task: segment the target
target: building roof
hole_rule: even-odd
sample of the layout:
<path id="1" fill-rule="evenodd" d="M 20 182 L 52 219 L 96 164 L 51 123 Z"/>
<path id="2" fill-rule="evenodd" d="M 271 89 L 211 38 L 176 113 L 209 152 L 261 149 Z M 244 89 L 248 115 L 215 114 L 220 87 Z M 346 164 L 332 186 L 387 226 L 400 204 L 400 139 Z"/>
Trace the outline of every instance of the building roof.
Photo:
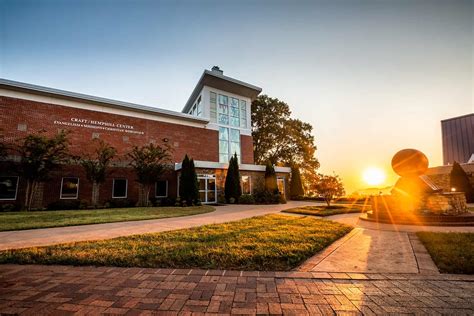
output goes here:
<path id="1" fill-rule="evenodd" d="M 471 114 L 468 114 L 456 117 L 445 119 L 440 121 L 443 122 L 444 122 L 452 120 L 460 119 L 468 117 L 474 116 L 474 113 L 469 113 Z"/>
<path id="2" fill-rule="evenodd" d="M 108 107 L 134 111 L 160 116 L 169 117 L 181 120 L 199 123 L 206 124 L 210 121 L 207 119 L 189 115 L 180 112 L 163 109 L 127 102 L 115 100 L 78 93 L 62 90 L 41 86 L 15 81 L 0 78 L 0 88 L 6 88 L 10 90 L 33 93 L 43 95 L 57 97 L 70 100 L 79 101 L 83 101 Z"/>
<path id="3" fill-rule="evenodd" d="M 199 94 L 204 86 L 208 86 L 246 97 L 250 98 L 251 100 L 255 99 L 262 90 L 262 88 L 253 85 L 227 76 L 224 76 L 222 71 L 217 67 L 213 67 L 213 70 L 204 70 L 204 71 L 193 91 L 190 96 L 182 111 L 183 113 L 187 113 L 190 109 Z"/>

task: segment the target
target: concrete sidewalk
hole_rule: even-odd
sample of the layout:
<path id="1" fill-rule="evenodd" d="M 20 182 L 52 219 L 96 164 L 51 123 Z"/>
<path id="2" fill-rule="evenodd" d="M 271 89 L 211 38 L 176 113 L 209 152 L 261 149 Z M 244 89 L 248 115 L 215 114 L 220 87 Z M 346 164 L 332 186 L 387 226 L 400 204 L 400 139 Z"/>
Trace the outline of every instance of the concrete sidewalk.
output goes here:
<path id="1" fill-rule="evenodd" d="M 228 222 L 256 216 L 279 212 L 282 210 L 300 206 L 314 204 L 310 202 L 289 201 L 287 204 L 269 205 L 235 205 L 217 206 L 216 211 L 208 213 L 190 216 L 150 220 L 111 223 L 63 227 L 15 231 L 0 232 L 0 250 L 38 246 L 42 246 L 70 242 L 107 239 L 122 236 L 168 231 L 177 229 L 194 227 L 208 224 Z"/>
<path id="2" fill-rule="evenodd" d="M 354 226 L 355 228 L 352 232 L 334 243 L 302 264 L 297 270 L 302 271 L 338 273 L 402 273 L 425 274 L 439 274 L 438 270 L 425 248 L 418 239 L 415 233 L 416 231 L 457 232 L 474 232 L 474 227 L 449 227 L 382 224 L 364 221 L 359 219 L 360 214 L 344 214 L 325 217 L 327 219 Z"/>

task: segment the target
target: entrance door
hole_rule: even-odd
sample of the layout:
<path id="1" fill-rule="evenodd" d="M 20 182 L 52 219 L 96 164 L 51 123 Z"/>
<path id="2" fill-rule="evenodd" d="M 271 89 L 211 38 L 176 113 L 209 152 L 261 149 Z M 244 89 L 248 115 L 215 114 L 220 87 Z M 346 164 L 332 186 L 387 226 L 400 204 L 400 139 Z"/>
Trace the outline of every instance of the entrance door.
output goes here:
<path id="1" fill-rule="evenodd" d="M 216 182 L 215 175 L 198 175 L 199 189 L 199 193 L 201 202 L 204 204 L 212 203 L 216 203 L 217 201 Z"/>
<path id="2" fill-rule="evenodd" d="M 285 179 L 283 178 L 277 178 L 277 183 L 278 189 L 281 195 L 286 199 L 285 188 Z"/>

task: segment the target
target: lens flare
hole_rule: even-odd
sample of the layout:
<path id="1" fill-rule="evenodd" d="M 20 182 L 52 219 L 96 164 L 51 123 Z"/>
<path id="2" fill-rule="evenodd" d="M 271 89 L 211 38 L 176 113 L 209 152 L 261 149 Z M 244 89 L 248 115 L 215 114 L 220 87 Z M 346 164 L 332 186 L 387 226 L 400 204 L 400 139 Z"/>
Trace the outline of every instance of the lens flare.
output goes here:
<path id="1" fill-rule="evenodd" d="M 385 172 L 382 169 L 374 167 L 370 167 L 363 171 L 363 179 L 367 184 L 372 185 L 379 185 L 385 182 L 386 176 Z"/>

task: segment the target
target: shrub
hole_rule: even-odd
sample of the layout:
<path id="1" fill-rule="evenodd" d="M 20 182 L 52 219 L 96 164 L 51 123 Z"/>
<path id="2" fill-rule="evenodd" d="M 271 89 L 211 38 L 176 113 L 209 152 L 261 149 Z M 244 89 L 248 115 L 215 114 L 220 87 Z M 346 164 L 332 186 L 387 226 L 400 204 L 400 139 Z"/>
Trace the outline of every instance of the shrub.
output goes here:
<path id="1" fill-rule="evenodd" d="M 239 203 L 242 204 L 255 204 L 255 199 L 253 195 L 249 194 L 244 194 L 243 196 L 242 194 L 239 200 Z"/>
<path id="2" fill-rule="evenodd" d="M 295 165 L 296 166 L 292 166 L 291 171 L 290 193 L 290 195 L 291 199 L 295 200 L 299 198 L 300 197 L 304 196 L 304 191 L 301 179 L 300 170 L 299 172 L 299 167 Z"/>
<path id="3" fill-rule="evenodd" d="M 195 170 L 194 160 L 185 155 L 184 160 L 183 158 L 180 179 L 179 190 L 179 194 L 181 198 L 181 206 L 193 205 L 193 202 L 199 198 L 199 190 L 196 171 Z"/>
<path id="4" fill-rule="evenodd" d="M 8 203 L 10 204 L 6 204 L 0 205 L 0 211 L 5 212 L 11 212 L 18 211 L 20 210 L 20 206 L 16 204 L 14 204 Z"/>
<path id="5" fill-rule="evenodd" d="M 254 198 L 257 204 L 279 204 L 280 200 L 280 194 L 278 193 L 274 193 L 267 190 L 259 190 L 261 191 L 256 191 L 254 194 Z"/>
<path id="6" fill-rule="evenodd" d="M 132 207 L 136 206 L 137 202 L 126 198 L 124 199 L 112 199 L 108 201 L 107 205 L 111 208 L 123 208 Z"/>
<path id="7" fill-rule="evenodd" d="M 75 210 L 80 209 L 80 204 L 82 203 L 78 200 L 58 200 L 60 201 L 56 201 L 49 204 L 47 208 L 49 210 Z"/>
<path id="8" fill-rule="evenodd" d="M 232 204 L 238 201 L 242 193 L 241 190 L 240 179 L 240 175 L 238 163 L 238 159 L 236 154 L 233 155 L 230 160 L 225 182 L 225 197 L 227 201 Z"/>

